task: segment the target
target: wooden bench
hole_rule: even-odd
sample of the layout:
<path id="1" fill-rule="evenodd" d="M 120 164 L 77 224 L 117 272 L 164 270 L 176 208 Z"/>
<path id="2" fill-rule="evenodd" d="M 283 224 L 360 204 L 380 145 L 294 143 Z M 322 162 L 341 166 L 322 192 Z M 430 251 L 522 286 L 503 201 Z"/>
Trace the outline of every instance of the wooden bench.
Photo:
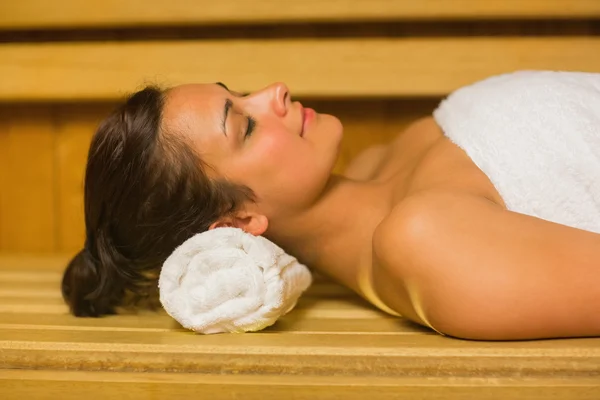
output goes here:
<path id="1" fill-rule="evenodd" d="M 60 278 L 68 257 L 83 244 L 83 173 L 90 136 L 118 99 L 147 82 L 169 85 L 185 82 L 224 82 L 239 91 L 251 91 L 278 80 L 288 83 L 294 98 L 315 109 L 337 115 L 346 126 L 337 171 L 367 146 L 388 141 L 414 119 L 430 113 L 442 97 L 454 89 L 494 74 L 523 69 L 600 71 L 600 0 L 419 0 L 353 0 L 285 2 L 274 0 L 123 0 L 108 8 L 106 0 L 0 1 L 0 255 L 0 379 L 0 399 L 139 399 L 190 396 L 205 399 L 422 399 L 507 398 L 600 399 L 600 338 L 495 343 L 464 341 L 440 336 L 409 322 L 380 313 L 346 289 L 319 278 L 295 309 L 272 327 L 254 334 L 201 336 L 185 330 L 163 312 L 82 320 L 69 315 L 60 294 Z"/>
<path id="2" fill-rule="evenodd" d="M 123 0 L 118 7 L 107 6 L 103 0 L 65 0 L 49 3 L 44 0 L 4 1 L 0 6 L 0 31 L 14 32 L 0 47 L 0 102 L 20 101 L 114 100 L 150 81 L 170 85 L 186 82 L 206 82 L 223 81 L 241 91 L 249 91 L 278 80 L 287 82 L 296 96 L 350 98 L 442 96 L 459 87 L 489 76 L 519 69 L 542 69 L 600 71 L 599 33 L 600 2 L 593 0 L 519 0 L 489 1 L 469 0 L 439 1 L 351 0 L 286 2 L 285 7 L 275 0 L 234 1 L 190 0 L 160 1 Z M 494 21 L 524 21 L 532 22 L 549 20 L 578 22 L 582 28 L 574 35 L 558 26 L 543 26 L 544 35 L 523 37 L 518 34 L 531 32 L 531 28 L 506 26 L 490 38 L 487 26 Z M 483 23 L 473 29 L 437 31 L 439 24 L 460 24 L 465 22 Z M 216 40 L 211 38 L 211 31 L 220 27 L 239 29 Z M 410 23 L 428 21 L 435 35 L 419 28 L 416 35 Z M 249 34 L 254 26 L 271 26 L 256 38 Z M 194 30 L 180 31 L 182 27 L 207 29 L 199 37 Z M 30 30 L 43 31 L 41 36 L 22 36 Z M 90 29 L 96 29 L 91 41 L 82 40 Z M 371 24 L 371 30 L 357 24 L 344 30 L 349 23 Z M 392 29 L 377 28 L 377 24 L 393 23 Z M 56 42 L 56 31 L 68 33 Z M 570 36 L 547 36 L 548 31 Z M 296 27 L 290 38 L 289 24 Z M 324 29 L 316 28 L 325 23 L 331 24 Z M 403 23 L 407 29 L 397 29 Z"/>
<path id="3" fill-rule="evenodd" d="M 486 342 L 464 341 L 445 337 L 401 319 L 390 317 L 376 310 L 346 289 L 321 279 L 304 295 L 296 308 L 272 327 L 258 333 L 239 334 L 199 335 L 183 329 L 164 312 L 114 316 L 96 319 L 81 319 L 69 315 L 60 295 L 61 271 L 66 261 L 65 257 L 1 257 L 0 263 L 0 392 L 4 400 L 41 398 L 88 399 L 124 398 L 137 399 L 189 396 L 211 399 L 280 399 L 290 396 L 295 399 L 382 399 L 403 398 L 410 399 L 515 398 L 522 399 L 543 398 L 596 399 L 600 397 L 600 339 L 549 340 L 524 342 Z"/>

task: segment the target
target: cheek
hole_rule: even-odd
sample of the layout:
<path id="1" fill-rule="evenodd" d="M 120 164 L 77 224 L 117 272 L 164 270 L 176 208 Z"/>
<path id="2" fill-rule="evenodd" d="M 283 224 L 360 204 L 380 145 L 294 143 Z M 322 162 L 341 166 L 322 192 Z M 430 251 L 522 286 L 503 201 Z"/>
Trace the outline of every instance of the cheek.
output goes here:
<path id="1" fill-rule="evenodd" d="M 281 132 L 273 133 L 264 136 L 261 140 L 259 153 L 263 163 L 270 164 L 276 163 L 279 164 L 292 161 L 293 158 L 298 156 L 298 154 L 301 150 L 301 143 L 289 133 L 282 130 Z"/>
<path id="2" fill-rule="evenodd" d="M 280 189 L 288 186 L 288 183 L 293 182 L 298 185 L 302 186 L 306 185 L 306 180 L 310 180 L 310 167 L 313 163 L 305 145 L 300 139 L 289 137 L 277 137 L 273 136 L 264 140 L 261 147 L 261 151 L 256 154 L 258 158 L 257 163 L 260 167 L 260 176 L 269 177 L 269 181 Z"/>

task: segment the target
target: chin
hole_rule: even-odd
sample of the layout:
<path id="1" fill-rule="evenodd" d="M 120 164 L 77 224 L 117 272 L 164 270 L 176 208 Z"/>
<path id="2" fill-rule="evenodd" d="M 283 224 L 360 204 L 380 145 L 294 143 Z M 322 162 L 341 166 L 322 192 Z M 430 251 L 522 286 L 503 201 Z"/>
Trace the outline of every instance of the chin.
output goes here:
<path id="1" fill-rule="evenodd" d="M 320 114 L 320 123 L 319 130 L 328 138 L 327 140 L 334 143 L 338 152 L 340 147 L 343 136 L 343 131 L 344 131 L 342 122 L 336 117 L 332 115 L 326 114 Z"/>
<path id="2" fill-rule="evenodd" d="M 326 121 L 327 125 L 327 128 L 333 132 L 331 133 L 336 133 L 340 135 L 341 137 L 343 134 L 343 125 L 339 118 L 329 114 L 320 114 L 322 115 L 324 124 Z"/>

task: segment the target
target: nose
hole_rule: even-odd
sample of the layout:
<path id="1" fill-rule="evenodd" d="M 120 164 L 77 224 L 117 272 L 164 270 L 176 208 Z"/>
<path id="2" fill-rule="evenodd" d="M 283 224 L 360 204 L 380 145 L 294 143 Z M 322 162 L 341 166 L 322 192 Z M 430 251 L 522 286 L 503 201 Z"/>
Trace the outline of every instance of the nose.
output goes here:
<path id="1" fill-rule="evenodd" d="M 277 115 L 281 116 L 285 116 L 289 107 L 291 103 L 290 93 L 289 89 L 285 84 L 281 82 L 277 82 L 270 85 L 263 89 L 266 93 L 269 99 L 271 106 Z"/>

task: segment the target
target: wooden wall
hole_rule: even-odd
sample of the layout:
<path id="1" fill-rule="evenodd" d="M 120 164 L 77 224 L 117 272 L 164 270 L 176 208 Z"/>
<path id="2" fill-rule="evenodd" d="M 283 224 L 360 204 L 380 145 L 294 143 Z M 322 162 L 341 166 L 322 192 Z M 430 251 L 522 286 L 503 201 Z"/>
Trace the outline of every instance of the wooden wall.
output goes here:
<path id="1" fill-rule="evenodd" d="M 345 125 L 345 137 L 337 172 L 366 145 L 387 141 L 412 120 L 431 112 L 441 97 L 456 88 L 491 75 L 521 69 L 556 69 L 600 72 L 600 0 L 460 1 L 424 0 L 420 1 L 364 0 L 286 2 L 284 7 L 275 0 L 231 1 L 188 0 L 148 1 L 123 0 L 118 7 L 108 8 L 103 1 L 33 0 L 0 3 L 0 253 L 72 253 L 83 245 L 82 188 L 88 144 L 97 124 L 122 96 L 149 81 L 168 85 L 192 81 L 205 82 L 222 81 L 239 91 L 254 90 L 279 79 L 289 84 L 293 95 L 307 105 L 339 116 Z"/>

